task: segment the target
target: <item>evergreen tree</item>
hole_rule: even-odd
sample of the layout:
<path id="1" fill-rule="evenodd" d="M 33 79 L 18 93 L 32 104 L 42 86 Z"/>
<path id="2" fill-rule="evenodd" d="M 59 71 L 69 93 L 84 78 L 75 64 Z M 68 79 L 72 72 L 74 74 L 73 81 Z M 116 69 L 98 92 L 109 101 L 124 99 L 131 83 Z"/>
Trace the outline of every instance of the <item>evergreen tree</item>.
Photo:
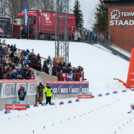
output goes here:
<path id="1" fill-rule="evenodd" d="M 105 7 L 105 6 L 102 0 L 98 0 L 100 1 L 96 9 L 95 18 L 95 23 L 93 29 L 96 33 L 98 33 L 96 32 L 102 33 L 106 35 L 107 35 L 108 31 L 108 7 Z"/>
<path id="2" fill-rule="evenodd" d="M 81 10 L 80 9 L 80 4 L 79 0 L 75 0 L 74 11 L 73 10 L 75 17 L 75 21 L 76 29 L 82 30 L 83 26 L 83 21 L 84 23 L 83 18 L 83 14 Z"/>

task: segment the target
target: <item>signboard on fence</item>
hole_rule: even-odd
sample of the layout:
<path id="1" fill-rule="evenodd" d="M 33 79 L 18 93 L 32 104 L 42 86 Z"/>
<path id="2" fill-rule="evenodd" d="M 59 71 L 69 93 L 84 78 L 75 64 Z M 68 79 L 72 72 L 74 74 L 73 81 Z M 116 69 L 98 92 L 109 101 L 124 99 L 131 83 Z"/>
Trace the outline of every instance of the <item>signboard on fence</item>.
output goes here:
<path id="1" fill-rule="evenodd" d="M 18 105 L 20 104 L 6 104 L 5 107 L 6 110 L 26 110 L 27 109 L 27 105 L 23 104 Z"/>
<path id="2" fill-rule="evenodd" d="M 81 81 L 75 82 L 77 81 L 73 82 L 63 82 L 59 81 L 61 82 L 53 81 L 48 81 L 44 82 L 49 84 L 50 86 L 51 84 L 51 88 L 53 92 L 53 94 L 71 94 L 86 93 L 84 94 L 89 93 L 89 82 L 85 81 Z"/>
<path id="3" fill-rule="evenodd" d="M 78 95 L 78 99 L 90 99 L 94 96 L 91 95 Z"/>
<path id="4" fill-rule="evenodd" d="M 6 100 L 5 107 L 6 110 L 26 110 L 27 109 L 27 105 L 25 101 L 18 101 Z"/>
<path id="5" fill-rule="evenodd" d="M 53 60 L 54 61 L 59 63 L 59 62 L 63 63 L 64 62 L 64 58 L 62 57 L 56 58 L 58 57 L 54 57 Z"/>
<path id="6" fill-rule="evenodd" d="M 27 93 L 27 96 L 32 95 L 36 95 L 36 89 L 37 85 L 36 82 L 38 81 L 34 80 L 0 80 L 0 97 L 2 98 L 6 98 L 17 97 L 18 95 L 18 91 L 20 88 L 20 86 L 23 86 L 25 89 Z"/>

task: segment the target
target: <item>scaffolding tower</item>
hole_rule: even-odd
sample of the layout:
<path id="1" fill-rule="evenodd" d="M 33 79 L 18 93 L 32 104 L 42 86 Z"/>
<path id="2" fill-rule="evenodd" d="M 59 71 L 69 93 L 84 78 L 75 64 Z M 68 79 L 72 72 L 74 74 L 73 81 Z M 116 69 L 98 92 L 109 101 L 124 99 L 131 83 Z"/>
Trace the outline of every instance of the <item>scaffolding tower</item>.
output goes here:
<path id="1" fill-rule="evenodd" d="M 69 62 L 69 42 L 68 29 L 69 31 L 68 27 L 69 28 L 68 24 L 69 12 L 69 0 L 56 0 L 56 18 L 55 33 L 55 57 L 59 57 L 57 58 L 63 57 L 66 64 L 67 63 Z"/>

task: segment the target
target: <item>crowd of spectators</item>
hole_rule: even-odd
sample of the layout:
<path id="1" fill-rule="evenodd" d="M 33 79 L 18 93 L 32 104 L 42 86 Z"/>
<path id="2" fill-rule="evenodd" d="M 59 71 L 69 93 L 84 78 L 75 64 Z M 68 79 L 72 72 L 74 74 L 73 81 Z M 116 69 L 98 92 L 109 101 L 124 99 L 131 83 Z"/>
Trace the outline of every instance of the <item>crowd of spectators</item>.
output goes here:
<path id="1" fill-rule="evenodd" d="M 104 34 L 102 33 L 95 33 L 94 31 L 90 31 L 86 29 L 83 29 L 80 33 L 80 30 L 76 30 L 74 34 L 74 41 L 83 42 L 96 42 L 100 41 L 103 42 L 104 40 Z"/>
<path id="2" fill-rule="evenodd" d="M 65 62 L 60 62 L 62 61 L 57 62 L 52 60 L 50 56 L 48 56 L 48 58 L 44 60 L 44 63 L 42 67 L 41 60 L 42 59 L 39 54 L 37 55 L 34 54 L 34 50 L 33 49 L 31 53 L 28 49 L 26 50 L 21 50 L 16 48 L 16 45 L 12 45 L 6 44 L 5 39 L 2 43 L 0 40 L 0 79 L 31 79 L 33 75 L 33 73 L 32 68 L 37 70 L 39 71 L 43 71 L 48 74 L 52 76 L 56 76 L 59 78 L 60 76 L 60 80 L 67 80 L 71 81 L 75 80 L 76 75 L 80 74 L 83 72 L 83 68 L 80 66 L 76 67 L 72 67 L 71 63 L 66 64 Z M 76 80 L 78 80 L 79 82 L 79 79 Z"/>
<path id="3" fill-rule="evenodd" d="M 80 66 L 76 67 L 72 67 L 71 63 L 66 64 L 66 63 L 61 61 L 57 62 L 56 61 L 52 61 L 51 57 L 49 55 L 48 59 L 45 60 L 43 66 L 43 68 L 44 72 L 48 74 L 53 76 L 57 76 L 59 79 L 60 80 L 69 81 L 73 81 L 77 79 L 77 81 L 79 81 L 81 76 L 79 76 L 79 77 L 78 79 L 78 75 L 82 75 L 81 74 L 83 71 L 83 67 Z"/>
<path id="4" fill-rule="evenodd" d="M 12 45 L 6 44 L 5 39 L 2 43 L 0 40 L 0 79 L 31 79 L 31 78 L 33 74 L 32 70 L 33 69 L 29 68 L 28 63 L 29 62 L 27 58 L 28 53 L 29 55 L 29 50 L 27 51 L 21 51 L 16 48 L 16 45 Z"/>

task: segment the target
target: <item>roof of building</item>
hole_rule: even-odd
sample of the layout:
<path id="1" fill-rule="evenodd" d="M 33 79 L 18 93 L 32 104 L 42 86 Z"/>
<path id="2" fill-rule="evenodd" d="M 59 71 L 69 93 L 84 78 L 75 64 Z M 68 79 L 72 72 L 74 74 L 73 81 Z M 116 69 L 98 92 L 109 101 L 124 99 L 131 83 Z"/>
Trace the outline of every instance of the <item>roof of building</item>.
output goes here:
<path id="1" fill-rule="evenodd" d="M 105 5 L 110 7 L 119 6 L 134 6 L 134 0 L 103 0 L 103 1 Z"/>

